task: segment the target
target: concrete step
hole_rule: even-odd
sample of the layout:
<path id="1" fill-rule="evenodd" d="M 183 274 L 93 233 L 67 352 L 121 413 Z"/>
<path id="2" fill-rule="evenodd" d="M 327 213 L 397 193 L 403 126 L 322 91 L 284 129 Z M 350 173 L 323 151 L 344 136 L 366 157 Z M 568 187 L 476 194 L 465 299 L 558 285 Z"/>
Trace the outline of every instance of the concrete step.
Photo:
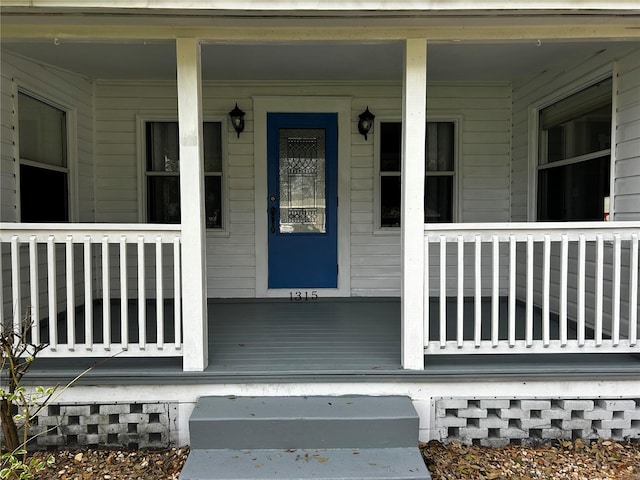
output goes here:
<path id="1" fill-rule="evenodd" d="M 352 480 L 360 479 L 427 480 L 431 478 L 418 449 L 415 445 L 413 448 L 349 449 L 302 449 L 192 450 L 180 475 L 180 480 L 202 480 L 261 479 L 268 480 L 281 479 Z"/>
<path id="2" fill-rule="evenodd" d="M 384 448 L 417 447 L 419 418 L 409 398 L 398 396 L 377 397 L 363 396 L 349 396 L 331 397 L 318 396 L 314 397 L 201 397 L 189 421 L 191 449 L 297 449 L 320 448 Z"/>

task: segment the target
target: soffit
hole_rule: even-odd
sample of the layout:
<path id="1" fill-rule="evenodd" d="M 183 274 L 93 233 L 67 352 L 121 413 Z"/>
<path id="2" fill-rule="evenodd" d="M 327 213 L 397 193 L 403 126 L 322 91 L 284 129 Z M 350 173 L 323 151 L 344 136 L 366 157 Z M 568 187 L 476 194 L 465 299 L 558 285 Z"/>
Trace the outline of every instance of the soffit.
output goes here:
<path id="1" fill-rule="evenodd" d="M 372 43 L 338 42 L 299 42 L 295 43 L 276 43 L 204 44 L 202 48 L 202 71 L 204 81 L 398 81 L 402 81 L 403 47 L 402 42 Z M 640 41 L 616 42 L 568 42 L 525 41 L 492 43 L 433 43 L 428 45 L 428 80 L 433 81 L 513 81 L 534 76 L 556 65 L 582 58 L 587 59 L 606 49 L 628 50 L 640 47 Z M 94 79 L 115 80 L 176 80 L 175 44 L 171 42 L 138 42 L 106 43 L 69 41 L 63 38 L 57 41 L 15 42 L 2 42 L 2 50 Z"/>

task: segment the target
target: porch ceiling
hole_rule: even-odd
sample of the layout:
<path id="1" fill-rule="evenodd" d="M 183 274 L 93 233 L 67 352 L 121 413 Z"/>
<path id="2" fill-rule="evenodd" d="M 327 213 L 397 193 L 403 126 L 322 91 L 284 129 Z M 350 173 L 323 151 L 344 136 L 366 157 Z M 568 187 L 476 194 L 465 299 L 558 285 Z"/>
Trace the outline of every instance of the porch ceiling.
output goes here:
<path id="1" fill-rule="evenodd" d="M 402 77 L 403 43 L 298 42 L 294 44 L 285 43 L 237 44 L 204 44 L 202 48 L 202 68 L 204 81 L 269 81 L 273 80 L 360 81 L 400 81 Z M 588 58 L 605 49 L 625 49 L 631 47 L 631 42 L 619 41 L 584 42 L 548 41 L 536 42 L 529 41 L 505 43 L 433 43 L 428 46 L 428 80 L 433 81 L 512 81 L 534 76 L 554 65 L 581 58 Z M 171 42 L 94 43 L 66 41 L 2 41 L 2 50 L 30 58 L 40 63 L 51 65 L 95 79 L 114 80 L 176 80 L 175 54 L 175 44 Z"/>

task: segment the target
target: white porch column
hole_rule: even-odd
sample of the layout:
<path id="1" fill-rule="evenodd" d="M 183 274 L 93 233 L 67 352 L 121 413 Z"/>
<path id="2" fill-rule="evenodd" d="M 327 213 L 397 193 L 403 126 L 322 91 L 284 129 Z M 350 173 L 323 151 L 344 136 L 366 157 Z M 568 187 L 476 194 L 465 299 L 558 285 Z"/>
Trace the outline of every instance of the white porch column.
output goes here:
<path id="1" fill-rule="evenodd" d="M 180 38 L 176 42 L 180 168 L 181 213 L 182 239 L 182 296 L 183 338 L 183 370 L 188 371 L 203 371 L 208 364 L 206 261 L 204 221 L 204 202 L 202 106 L 201 69 L 201 48 L 199 42 L 192 38 Z"/>
<path id="2" fill-rule="evenodd" d="M 424 313 L 424 215 L 425 145 L 426 127 L 426 61 L 427 43 L 426 39 L 407 39 L 405 47 L 405 61 L 403 91 L 402 183 L 401 240 L 401 266 L 402 366 L 407 369 L 424 369 L 424 335 L 423 331 Z"/>

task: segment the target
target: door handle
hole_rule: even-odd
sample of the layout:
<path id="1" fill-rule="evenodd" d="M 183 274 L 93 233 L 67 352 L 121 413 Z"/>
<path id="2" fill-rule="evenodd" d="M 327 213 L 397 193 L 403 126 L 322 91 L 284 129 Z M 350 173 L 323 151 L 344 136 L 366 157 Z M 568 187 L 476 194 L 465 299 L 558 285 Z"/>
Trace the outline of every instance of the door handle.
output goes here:
<path id="1" fill-rule="evenodd" d="M 270 207 L 271 227 L 271 233 L 275 233 L 276 232 L 275 223 L 276 212 L 276 208 L 277 207 L 274 206 Z"/>

